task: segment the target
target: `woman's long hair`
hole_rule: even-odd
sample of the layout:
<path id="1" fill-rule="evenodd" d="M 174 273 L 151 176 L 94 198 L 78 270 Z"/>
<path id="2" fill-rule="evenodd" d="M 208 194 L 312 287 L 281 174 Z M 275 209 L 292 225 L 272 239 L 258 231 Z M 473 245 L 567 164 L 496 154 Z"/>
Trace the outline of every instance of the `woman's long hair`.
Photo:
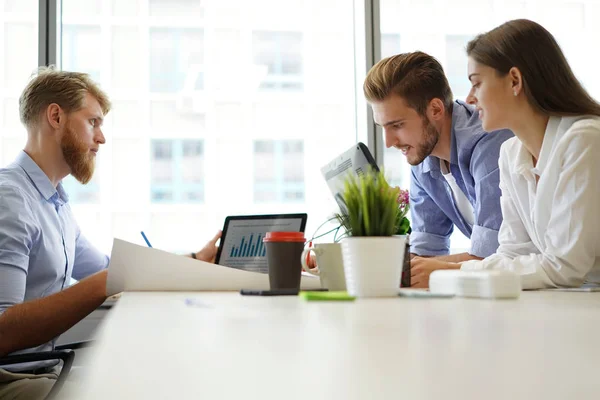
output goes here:
<path id="1" fill-rule="evenodd" d="M 506 75 L 512 67 L 517 67 L 522 75 L 524 92 L 531 105 L 540 113 L 552 116 L 600 115 L 600 104 L 590 96 L 575 76 L 558 44 L 553 35 L 540 25 L 532 21 L 524 19 L 520 19 L 507 22 L 488 32 L 479 35 L 467 45 L 467 55 L 477 62 L 495 69 L 502 76 Z"/>

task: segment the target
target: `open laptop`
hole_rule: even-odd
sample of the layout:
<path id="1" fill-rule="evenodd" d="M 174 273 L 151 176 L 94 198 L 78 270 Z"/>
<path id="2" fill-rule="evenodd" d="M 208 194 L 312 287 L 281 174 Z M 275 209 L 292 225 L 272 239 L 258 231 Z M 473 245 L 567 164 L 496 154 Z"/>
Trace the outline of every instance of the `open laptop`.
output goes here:
<path id="1" fill-rule="evenodd" d="M 266 250 L 263 242 L 266 232 L 278 231 L 295 232 L 305 232 L 307 213 L 298 214 L 253 215 L 231 216 L 226 217 L 215 261 L 216 264 L 222 265 L 254 272 L 268 273 Z"/>
<path id="2" fill-rule="evenodd" d="M 367 171 L 369 166 L 376 171 L 380 171 L 367 146 L 360 142 L 341 154 L 323 167 L 321 169 L 322 174 L 326 181 L 328 186 L 338 205 L 342 214 L 348 214 L 343 199 L 342 194 L 344 187 L 344 181 L 349 174 L 353 173 L 359 176 Z M 407 248 L 403 262 L 401 282 L 401 287 L 410 287 L 410 253 Z"/>
<path id="3" fill-rule="evenodd" d="M 330 190 L 342 213 L 346 213 L 344 202 L 341 194 L 344 188 L 344 181 L 350 173 L 360 175 L 368 171 L 369 166 L 376 171 L 380 171 L 376 163 L 367 146 L 359 142 L 348 149 L 321 168 L 321 172 Z"/>

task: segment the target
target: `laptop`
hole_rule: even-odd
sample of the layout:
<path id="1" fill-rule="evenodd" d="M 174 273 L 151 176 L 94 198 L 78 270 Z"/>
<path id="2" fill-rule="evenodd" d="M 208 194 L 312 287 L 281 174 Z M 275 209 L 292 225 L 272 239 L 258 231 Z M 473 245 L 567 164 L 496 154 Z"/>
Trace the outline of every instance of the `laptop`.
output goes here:
<path id="1" fill-rule="evenodd" d="M 347 210 L 342 195 L 344 187 L 344 181 L 348 175 L 353 173 L 359 176 L 367 172 L 370 166 L 374 171 L 379 172 L 379 168 L 366 145 L 360 142 L 341 154 L 326 165 L 321 170 L 322 174 L 326 181 L 328 186 L 338 205 L 342 214 L 347 214 Z M 401 287 L 410 287 L 410 253 L 407 248 L 403 262 L 401 282 Z"/>
<path id="2" fill-rule="evenodd" d="M 305 232 L 307 213 L 293 214 L 253 215 L 230 216 L 226 217 L 215 261 L 216 264 L 261 273 L 268 273 L 266 250 L 263 242 L 266 232 L 276 231 L 297 232 Z"/>
<path id="3" fill-rule="evenodd" d="M 343 199 L 342 194 L 344 187 L 344 181 L 349 174 L 353 173 L 360 176 L 368 171 L 369 167 L 376 171 L 380 170 L 369 150 L 367 146 L 361 142 L 359 142 L 348 149 L 321 168 L 321 172 L 332 194 L 342 213 L 346 214 L 346 208 Z"/>

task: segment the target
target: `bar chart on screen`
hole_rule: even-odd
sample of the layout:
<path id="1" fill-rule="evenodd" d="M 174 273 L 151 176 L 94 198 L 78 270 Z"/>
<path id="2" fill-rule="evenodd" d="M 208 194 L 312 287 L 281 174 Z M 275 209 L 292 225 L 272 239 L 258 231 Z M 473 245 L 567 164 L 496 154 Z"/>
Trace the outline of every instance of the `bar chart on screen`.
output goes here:
<path id="1" fill-rule="evenodd" d="M 278 232 L 288 231 L 299 232 L 302 226 L 302 218 L 292 218 L 262 219 L 234 220 L 230 221 L 227 227 L 225 238 L 219 264 L 227 266 L 257 272 L 267 273 L 268 271 L 266 252 L 266 246 L 263 240 L 267 232 L 280 231 Z"/>
<path id="2" fill-rule="evenodd" d="M 234 244 L 231 248 L 229 256 L 232 258 L 253 257 L 263 257 L 266 255 L 266 251 L 264 245 L 262 241 L 263 237 L 263 233 L 251 233 L 248 238 L 246 235 L 242 236 L 238 243 Z"/>
<path id="3" fill-rule="evenodd" d="M 266 250 L 263 241 L 267 227 L 248 229 L 248 226 L 243 229 L 233 230 L 228 236 L 227 241 L 222 258 L 222 264 L 232 267 L 257 272 L 268 273 L 268 268 L 266 258 Z"/>

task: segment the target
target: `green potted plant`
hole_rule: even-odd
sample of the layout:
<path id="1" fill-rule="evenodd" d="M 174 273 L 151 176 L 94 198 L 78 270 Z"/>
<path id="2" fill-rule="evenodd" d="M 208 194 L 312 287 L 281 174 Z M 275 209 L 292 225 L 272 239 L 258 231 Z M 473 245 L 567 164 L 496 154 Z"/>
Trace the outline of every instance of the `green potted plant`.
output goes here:
<path id="1" fill-rule="evenodd" d="M 350 175 L 345 179 L 342 195 L 344 206 L 342 212 L 336 216 L 346 232 L 342 241 L 342 252 L 347 286 L 349 294 L 360 297 L 396 296 L 399 287 L 403 262 L 407 248 L 407 234 L 410 230 L 410 225 L 406 216 L 408 209 L 408 193 L 391 188 L 386 182 L 383 172 L 371 169 L 359 176 Z"/>

